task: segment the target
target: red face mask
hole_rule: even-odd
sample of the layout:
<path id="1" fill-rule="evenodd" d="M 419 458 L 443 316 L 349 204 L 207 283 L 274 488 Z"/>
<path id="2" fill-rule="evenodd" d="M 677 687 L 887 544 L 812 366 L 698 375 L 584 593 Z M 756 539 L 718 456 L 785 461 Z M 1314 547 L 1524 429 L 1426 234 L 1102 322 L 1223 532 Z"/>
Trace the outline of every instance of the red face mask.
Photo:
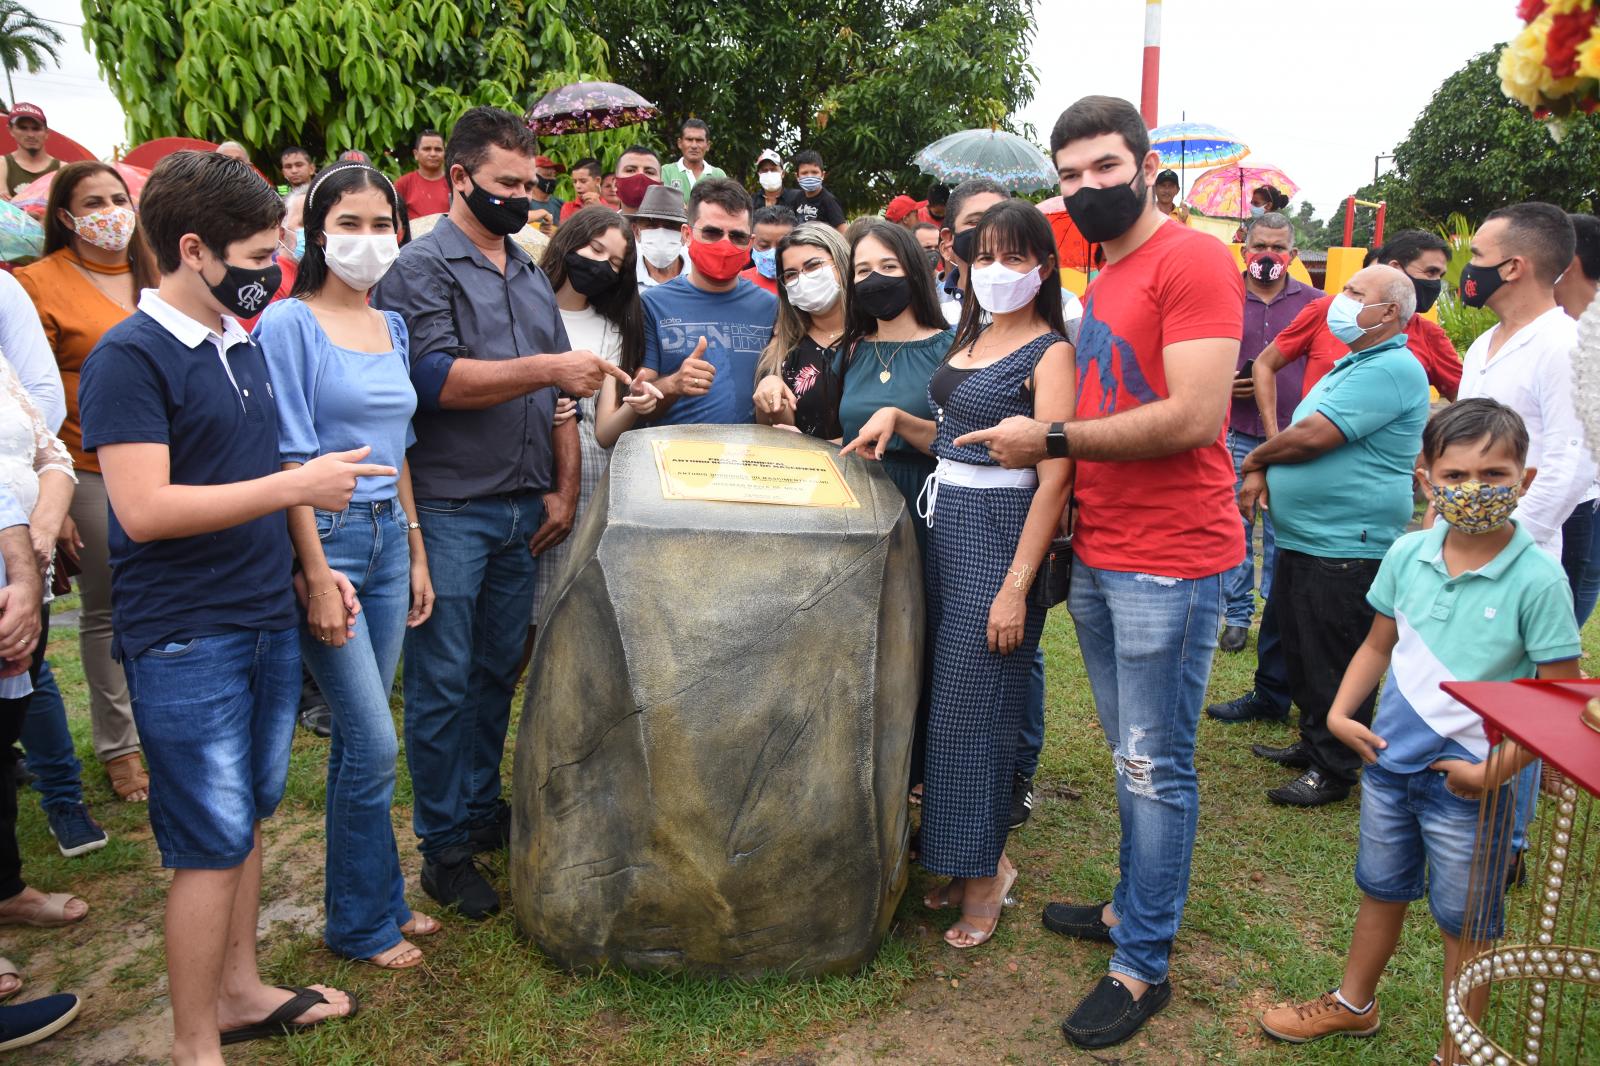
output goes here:
<path id="1" fill-rule="evenodd" d="M 662 182 L 643 173 L 637 173 L 617 178 L 616 185 L 617 195 L 623 204 L 631 208 L 636 208 L 640 205 L 647 189 L 652 186 L 662 184 Z"/>
<path id="2" fill-rule="evenodd" d="M 707 242 L 696 239 L 691 240 L 688 247 L 690 259 L 697 270 L 709 280 L 720 283 L 730 281 L 737 277 L 749 260 L 749 249 L 738 247 L 725 238 L 715 242 Z"/>
<path id="3" fill-rule="evenodd" d="M 1275 252 L 1263 252 L 1252 258 L 1248 266 L 1248 271 L 1252 279 L 1262 283 L 1272 283 L 1282 277 L 1288 266 L 1289 261 L 1288 257 Z"/>

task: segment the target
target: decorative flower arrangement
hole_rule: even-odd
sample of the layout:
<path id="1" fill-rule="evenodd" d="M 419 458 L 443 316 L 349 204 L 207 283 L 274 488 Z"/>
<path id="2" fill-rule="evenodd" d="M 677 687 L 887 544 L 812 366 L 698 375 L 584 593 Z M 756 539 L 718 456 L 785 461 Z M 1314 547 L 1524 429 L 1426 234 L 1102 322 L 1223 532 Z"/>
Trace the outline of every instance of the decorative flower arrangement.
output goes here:
<path id="1" fill-rule="evenodd" d="M 1528 106 L 1537 118 L 1552 121 L 1552 132 L 1559 134 L 1560 120 L 1577 111 L 1590 114 L 1600 108 L 1600 31 L 1596 31 L 1600 9 L 1594 0 L 1520 0 L 1516 10 L 1526 27 L 1503 48 L 1497 69 L 1506 95 Z"/>

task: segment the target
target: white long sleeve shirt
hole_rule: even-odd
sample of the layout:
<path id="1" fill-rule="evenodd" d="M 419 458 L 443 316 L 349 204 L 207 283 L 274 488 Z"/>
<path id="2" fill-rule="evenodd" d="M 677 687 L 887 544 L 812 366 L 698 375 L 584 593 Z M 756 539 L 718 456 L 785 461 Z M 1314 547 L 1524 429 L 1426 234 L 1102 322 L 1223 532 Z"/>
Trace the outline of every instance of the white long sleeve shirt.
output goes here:
<path id="1" fill-rule="evenodd" d="M 1515 512 L 1541 549 L 1561 557 L 1561 527 L 1579 503 L 1596 497 L 1596 470 L 1573 399 L 1572 358 L 1577 345 L 1577 324 L 1557 305 L 1509 337 L 1490 361 L 1487 351 L 1502 326 L 1498 325 L 1475 340 L 1465 357 L 1458 399 L 1489 397 L 1515 409 L 1527 425 L 1530 441 L 1527 465 L 1538 470 L 1534 481 Z"/>

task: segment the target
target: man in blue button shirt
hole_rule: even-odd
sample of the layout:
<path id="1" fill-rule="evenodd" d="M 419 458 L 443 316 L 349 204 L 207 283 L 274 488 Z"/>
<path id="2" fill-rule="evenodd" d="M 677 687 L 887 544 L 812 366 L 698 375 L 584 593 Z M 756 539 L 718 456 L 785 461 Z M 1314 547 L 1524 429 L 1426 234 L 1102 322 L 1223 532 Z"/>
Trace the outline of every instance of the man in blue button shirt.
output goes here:
<path id="1" fill-rule="evenodd" d="M 608 373 L 631 380 L 591 351 L 572 351 L 547 278 L 509 237 L 526 225 L 529 198 L 536 187 L 536 141 L 521 119 L 502 110 L 474 107 L 454 126 L 447 147 L 446 170 L 453 192 L 449 211 L 429 234 L 409 244 L 372 293 L 373 306 L 398 312 L 407 322 L 418 411 L 413 423 L 417 441 L 408 453 L 418 515 L 437 596 L 432 618 L 406 634 L 404 679 L 406 750 L 414 784 L 413 822 L 425 859 L 420 882 L 429 896 L 469 917 L 484 918 L 498 910 L 498 895 L 473 864 L 473 854 L 507 846 L 510 808 L 500 797 L 500 767 L 532 600 L 538 555 L 570 533 L 581 479 L 577 423 L 552 424 L 557 392 L 589 397 Z"/>
<path id="2" fill-rule="evenodd" d="M 1326 729 L 1327 716 L 1344 670 L 1368 631 L 1374 611 L 1365 598 L 1382 558 L 1412 518 L 1412 474 L 1430 404 L 1426 372 L 1406 347 L 1404 328 L 1416 310 L 1415 290 L 1406 274 L 1389 266 L 1371 266 L 1355 274 L 1329 308 L 1329 327 L 1351 349 L 1294 409 L 1294 424 L 1251 452 L 1241 464 L 1240 512 L 1248 517 L 1259 502 L 1270 508 L 1276 524 L 1279 624 L 1293 702 L 1301 708 L 1300 741 L 1284 750 L 1255 746 L 1256 754 L 1305 771 L 1295 781 L 1267 793 L 1275 803 L 1309 807 L 1344 800 L 1358 777 L 1360 759 Z M 1370 725 L 1374 698 L 1369 695 L 1353 717 Z"/>

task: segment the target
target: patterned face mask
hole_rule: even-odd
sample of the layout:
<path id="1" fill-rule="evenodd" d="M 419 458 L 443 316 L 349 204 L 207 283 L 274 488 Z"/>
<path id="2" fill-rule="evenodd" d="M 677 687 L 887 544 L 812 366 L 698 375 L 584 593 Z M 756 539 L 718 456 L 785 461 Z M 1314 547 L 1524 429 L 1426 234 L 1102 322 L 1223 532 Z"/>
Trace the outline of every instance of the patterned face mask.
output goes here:
<path id="1" fill-rule="evenodd" d="M 1506 523 L 1519 502 L 1518 485 L 1490 485 L 1470 479 L 1453 487 L 1430 484 L 1433 505 L 1438 515 L 1461 532 L 1472 535 L 1485 534 L 1498 529 Z"/>
<path id="2" fill-rule="evenodd" d="M 113 252 L 122 251 L 128 246 L 136 225 L 136 214 L 131 208 L 116 206 L 103 211 L 92 212 L 84 216 L 72 216 L 76 235 L 94 246 Z"/>

